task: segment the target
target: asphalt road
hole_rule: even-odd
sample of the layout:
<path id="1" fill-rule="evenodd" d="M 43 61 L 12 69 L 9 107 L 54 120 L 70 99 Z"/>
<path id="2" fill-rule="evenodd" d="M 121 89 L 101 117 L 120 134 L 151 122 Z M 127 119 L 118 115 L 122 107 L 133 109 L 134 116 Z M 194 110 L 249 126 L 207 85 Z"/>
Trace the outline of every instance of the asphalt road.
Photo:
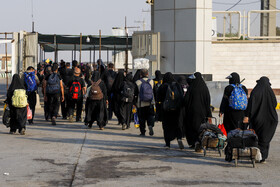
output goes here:
<path id="1" fill-rule="evenodd" d="M 195 153 L 194 150 L 188 148 L 185 140 L 186 149 L 179 151 L 177 142 L 173 141 L 170 150 L 165 150 L 161 124 L 156 124 L 154 136 L 139 137 L 139 130 L 133 127 L 128 130 L 122 131 L 120 126 L 118 126 L 116 120 L 111 121 L 103 131 L 99 130 L 96 125 L 92 129 L 88 129 L 81 123 L 69 123 L 60 119 L 59 118 L 57 126 L 53 126 L 49 123 L 43 120 L 43 109 L 37 111 L 35 119 L 35 125 L 28 125 L 25 137 L 19 134 L 13 135 L 8 134 L 9 130 L 1 124 L 0 129 L 0 186 L 7 187 L 67 186 L 74 186 L 78 187 L 83 186 L 155 186 L 279 186 L 280 177 L 279 173 L 280 169 L 280 133 L 278 129 L 272 142 L 270 154 L 266 164 L 257 164 L 256 168 L 252 168 L 252 164 L 248 161 L 244 160 L 239 163 L 239 167 L 235 167 L 233 162 L 229 163 L 224 161 L 224 157 L 219 157 L 218 152 L 210 150 L 205 158 L 202 153 Z"/>

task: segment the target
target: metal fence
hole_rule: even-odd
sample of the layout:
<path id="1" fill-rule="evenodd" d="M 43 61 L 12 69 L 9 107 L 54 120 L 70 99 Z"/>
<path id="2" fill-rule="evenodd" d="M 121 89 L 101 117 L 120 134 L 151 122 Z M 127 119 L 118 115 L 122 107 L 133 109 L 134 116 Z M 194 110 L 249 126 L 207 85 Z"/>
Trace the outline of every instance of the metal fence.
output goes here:
<path id="1" fill-rule="evenodd" d="M 212 39 L 215 40 L 234 40 L 238 39 L 249 40 L 280 39 L 280 10 L 253 10 L 246 13 L 245 10 L 242 14 L 240 11 L 213 11 L 213 29 L 212 27 L 213 32 Z"/>

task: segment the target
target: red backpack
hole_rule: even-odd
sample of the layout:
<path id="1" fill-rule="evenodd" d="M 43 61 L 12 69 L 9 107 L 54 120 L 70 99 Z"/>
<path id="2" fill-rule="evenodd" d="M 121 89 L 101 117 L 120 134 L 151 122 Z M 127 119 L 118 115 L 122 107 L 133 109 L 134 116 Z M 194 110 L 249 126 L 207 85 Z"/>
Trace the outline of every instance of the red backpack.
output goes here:
<path id="1" fill-rule="evenodd" d="M 69 91 L 70 95 L 70 99 L 71 98 L 76 100 L 81 98 L 82 96 L 82 90 L 80 82 L 76 81 L 74 82 L 73 82 L 71 86 Z"/>

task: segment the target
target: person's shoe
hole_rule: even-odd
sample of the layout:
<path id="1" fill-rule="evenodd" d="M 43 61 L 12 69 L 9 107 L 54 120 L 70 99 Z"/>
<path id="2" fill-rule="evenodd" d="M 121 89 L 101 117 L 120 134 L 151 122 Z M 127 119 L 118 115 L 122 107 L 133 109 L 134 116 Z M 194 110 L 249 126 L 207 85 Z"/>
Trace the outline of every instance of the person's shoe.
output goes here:
<path id="1" fill-rule="evenodd" d="M 69 122 L 73 123 L 74 122 L 74 118 L 73 115 L 70 115 L 69 118 Z"/>
<path id="2" fill-rule="evenodd" d="M 130 126 L 127 126 L 126 129 L 130 129 Z"/>
<path id="3" fill-rule="evenodd" d="M 195 145 L 195 152 L 202 152 L 203 150 L 202 151 L 201 146 L 199 142 L 196 142 Z"/>
<path id="4" fill-rule="evenodd" d="M 100 130 L 104 130 L 104 127 L 100 127 L 99 126 Z"/>
<path id="5" fill-rule="evenodd" d="M 191 149 L 194 149 L 195 147 L 195 145 L 189 145 L 190 150 Z"/>
<path id="6" fill-rule="evenodd" d="M 261 160 L 260 163 L 265 164 L 266 164 L 266 160 L 264 159 L 265 160 Z"/>
<path id="7" fill-rule="evenodd" d="M 55 117 L 53 117 L 51 123 L 52 121 L 52 125 L 55 126 L 56 125 L 56 121 Z"/>
<path id="8" fill-rule="evenodd" d="M 89 123 L 85 122 L 84 125 L 88 127 Z"/>
<path id="9" fill-rule="evenodd" d="M 152 136 L 154 135 L 153 127 L 151 126 L 149 126 L 149 135 Z"/>
<path id="10" fill-rule="evenodd" d="M 17 132 L 11 131 L 10 130 L 9 134 L 15 134 Z"/>
<path id="11" fill-rule="evenodd" d="M 146 136 L 144 135 L 146 134 L 142 133 L 138 136 Z"/>
<path id="12" fill-rule="evenodd" d="M 25 129 L 23 128 L 22 130 L 21 128 L 20 135 L 25 135 Z"/>
<path id="13" fill-rule="evenodd" d="M 126 129 L 126 125 L 124 124 L 122 124 L 122 130 L 125 130 Z"/>
<path id="14" fill-rule="evenodd" d="M 176 140 L 178 141 L 179 148 L 182 149 L 180 150 L 184 149 L 184 147 L 183 143 L 181 139 Z"/>
<path id="15" fill-rule="evenodd" d="M 170 146 L 166 145 L 163 147 L 167 150 L 171 149 L 170 148 Z"/>
<path id="16" fill-rule="evenodd" d="M 94 124 L 89 123 L 88 126 L 88 128 L 92 128 L 92 125 Z"/>

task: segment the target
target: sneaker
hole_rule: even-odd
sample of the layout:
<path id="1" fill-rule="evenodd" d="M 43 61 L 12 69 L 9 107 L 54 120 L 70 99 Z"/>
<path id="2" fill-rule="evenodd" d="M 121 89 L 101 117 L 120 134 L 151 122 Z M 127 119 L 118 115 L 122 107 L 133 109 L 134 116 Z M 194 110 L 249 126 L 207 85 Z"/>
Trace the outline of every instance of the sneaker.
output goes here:
<path id="1" fill-rule="evenodd" d="M 152 136 L 154 135 L 153 127 L 151 126 L 149 126 L 149 135 Z"/>
<path id="2" fill-rule="evenodd" d="M 20 133 L 21 135 L 25 135 L 25 129 L 23 129 L 25 128 L 21 129 Z"/>
<path id="3" fill-rule="evenodd" d="M 73 123 L 74 122 L 74 118 L 73 115 L 70 115 L 69 120 L 69 122 Z"/>
<path id="4" fill-rule="evenodd" d="M 146 134 L 142 133 L 138 136 L 146 136 L 144 135 Z"/>
<path id="5" fill-rule="evenodd" d="M 122 124 L 122 130 L 125 130 L 126 129 L 126 125 L 124 124 Z"/>
<path id="6" fill-rule="evenodd" d="M 52 121 L 52 125 L 55 126 L 56 125 L 56 121 L 55 117 L 53 117 L 51 123 Z"/>
<path id="7" fill-rule="evenodd" d="M 182 149 L 180 150 L 184 149 L 184 147 L 183 143 L 181 139 L 176 140 L 178 141 L 179 148 Z"/>
<path id="8" fill-rule="evenodd" d="M 100 130 L 104 130 L 104 127 L 100 127 L 99 126 Z"/>
<path id="9" fill-rule="evenodd" d="M 266 160 L 261 160 L 260 163 L 265 164 L 266 164 Z"/>

